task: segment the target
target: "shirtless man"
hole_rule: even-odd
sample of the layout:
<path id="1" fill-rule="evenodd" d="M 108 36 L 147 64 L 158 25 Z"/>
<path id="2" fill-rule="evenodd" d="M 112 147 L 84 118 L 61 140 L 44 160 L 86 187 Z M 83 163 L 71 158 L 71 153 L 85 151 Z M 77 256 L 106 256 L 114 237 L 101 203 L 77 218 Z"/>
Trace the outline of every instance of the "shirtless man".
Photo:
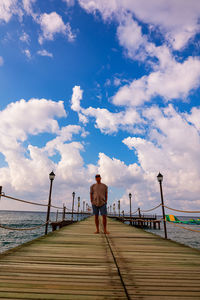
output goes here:
<path id="1" fill-rule="evenodd" d="M 107 223 L 107 202 L 108 192 L 108 188 L 105 184 L 101 183 L 101 177 L 98 173 L 95 177 L 96 181 L 96 183 L 91 186 L 90 189 L 90 198 L 92 205 L 93 210 L 93 214 L 95 215 L 96 234 L 100 233 L 99 232 L 99 210 L 101 214 L 102 215 L 104 232 L 106 234 L 110 233 L 108 232 L 106 227 Z"/>

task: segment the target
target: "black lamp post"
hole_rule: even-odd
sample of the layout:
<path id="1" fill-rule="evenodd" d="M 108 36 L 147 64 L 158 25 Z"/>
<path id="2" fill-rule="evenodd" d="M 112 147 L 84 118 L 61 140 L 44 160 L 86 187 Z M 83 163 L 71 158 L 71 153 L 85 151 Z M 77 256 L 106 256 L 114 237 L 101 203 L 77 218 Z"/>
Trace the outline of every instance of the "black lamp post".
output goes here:
<path id="1" fill-rule="evenodd" d="M 115 215 L 116 214 L 115 207 L 115 203 L 113 203 L 113 214 Z"/>
<path id="2" fill-rule="evenodd" d="M 166 226 L 165 213 L 164 205 L 163 194 L 162 187 L 163 175 L 159 172 L 158 176 L 157 174 L 157 179 L 159 183 L 160 187 L 161 201 L 162 207 L 163 219 L 164 229 L 165 237 L 167 240 L 167 230 Z"/>
<path id="3" fill-rule="evenodd" d="M 118 206 L 119 218 L 120 216 L 120 200 L 118 200 Z"/>
<path id="4" fill-rule="evenodd" d="M 47 213 L 46 223 L 45 230 L 45 235 L 47 235 L 48 229 L 49 216 L 50 214 L 51 201 L 52 187 L 53 181 L 55 177 L 55 175 L 53 171 L 49 174 L 50 183 L 49 198 Z"/>
<path id="5" fill-rule="evenodd" d="M 80 204 L 80 197 L 78 197 L 78 212 L 79 214 Z"/>
<path id="6" fill-rule="evenodd" d="M 85 201 L 83 201 L 83 214 L 85 210 Z"/>
<path id="7" fill-rule="evenodd" d="M 74 208 L 74 204 L 75 192 L 73 192 L 72 195 L 72 214 L 71 219 L 73 222 L 73 216 Z"/>
<path id="8" fill-rule="evenodd" d="M 78 197 L 78 208 L 77 221 L 78 221 L 79 216 L 80 202 L 80 197 Z"/>
<path id="9" fill-rule="evenodd" d="M 131 203 L 132 194 L 130 193 L 129 193 L 130 207 L 130 219 L 132 216 Z"/>

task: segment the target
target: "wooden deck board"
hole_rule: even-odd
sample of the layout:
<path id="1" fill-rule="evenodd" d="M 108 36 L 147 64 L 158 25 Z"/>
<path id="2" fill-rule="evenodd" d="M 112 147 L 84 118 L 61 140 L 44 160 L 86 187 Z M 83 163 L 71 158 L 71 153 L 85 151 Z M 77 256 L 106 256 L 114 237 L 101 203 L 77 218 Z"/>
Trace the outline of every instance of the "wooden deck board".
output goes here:
<path id="1" fill-rule="evenodd" d="M 7 299 L 90 299 L 127 299 L 126 295 L 108 244 L 104 234 L 97 235 L 93 234 L 94 229 L 93 218 L 88 219 L 63 228 L 55 232 L 0 255 L 0 299 Z M 177 299 L 181 300 L 200 299 L 200 251 L 170 241 L 113 220 L 107 219 L 110 233 L 108 239 L 117 262 L 124 283 L 131 299 L 155 300 L 160 299 Z"/>

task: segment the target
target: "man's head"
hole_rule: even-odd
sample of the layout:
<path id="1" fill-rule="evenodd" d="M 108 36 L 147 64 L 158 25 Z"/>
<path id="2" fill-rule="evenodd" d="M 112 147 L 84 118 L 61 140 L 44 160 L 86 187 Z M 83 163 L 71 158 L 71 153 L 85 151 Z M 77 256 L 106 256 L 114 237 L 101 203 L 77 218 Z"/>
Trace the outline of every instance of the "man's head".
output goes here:
<path id="1" fill-rule="evenodd" d="M 100 174 L 96 174 L 95 177 L 97 183 L 101 183 L 101 178 Z"/>

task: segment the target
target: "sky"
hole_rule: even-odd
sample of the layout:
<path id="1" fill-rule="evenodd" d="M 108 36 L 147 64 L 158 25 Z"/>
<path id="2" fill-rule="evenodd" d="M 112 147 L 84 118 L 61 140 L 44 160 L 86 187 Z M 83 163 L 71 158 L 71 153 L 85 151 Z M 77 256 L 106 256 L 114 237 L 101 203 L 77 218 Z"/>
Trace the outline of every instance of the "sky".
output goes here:
<path id="1" fill-rule="evenodd" d="M 75 203 L 77 207 L 77 196 L 89 203 L 89 186 L 94 183 L 95 173 L 101 173 L 102 181 L 109 186 L 109 206 L 121 199 L 121 209 L 129 211 L 129 200 L 128 193 L 132 192 L 132 210 L 152 208 L 160 203 L 160 194 L 157 176 L 160 171 L 163 176 L 163 189 L 165 202 L 168 206 L 184 210 L 200 210 L 200 106 L 199 102 L 200 82 L 200 2 L 196 0 L 139 0 L 45 0 L 0 0 L 0 182 L 6 195 L 35 202 L 47 203 L 49 190 L 49 173 L 53 170 L 56 175 L 53 184 L 52 204 L 71 208 L 72 192 L 76 192 Z M 2 198 L 0 199 L 0 210 L 42 210 L 38 207 Z"/>

